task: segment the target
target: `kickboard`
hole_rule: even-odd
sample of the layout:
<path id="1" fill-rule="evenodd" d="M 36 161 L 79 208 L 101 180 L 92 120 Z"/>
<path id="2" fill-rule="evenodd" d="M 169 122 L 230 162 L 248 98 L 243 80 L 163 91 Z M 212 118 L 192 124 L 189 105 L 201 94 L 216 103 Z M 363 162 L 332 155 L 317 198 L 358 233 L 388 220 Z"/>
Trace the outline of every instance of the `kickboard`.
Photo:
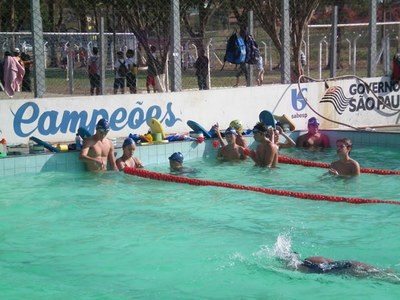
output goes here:
<path id="1" fill-rule="evenodd" d="M 295 129 L 295 125 L 290 117 L 289 117 L 285 114 L 284 114 L 281 116 L 274 115 L 275 120 L 282 124 L 282 127 L 284 124 L 288 124 L 289 126 L 290 131 L 296 130 Z"/>
<path id="2" fill-rule="evenodd" d="M 270 111 L 264 110 L 259 114 L 259 118 L 260 122 L 262 122 L 268 126 L 270 126 L 274 128 L 276 128 L 276 122 L 274 118 L 274 116 Z"/>
<path id="3" fill-rule="evenodd" d="M 203 133 L 204 137 L 207 138 L 212 138 L 211 134 L 206 129 L 196 122 L 188 119 L 187 124 L 194 132 L 199 133 L 199 132 Z"/>
<path id="4" fill-rule="evenodd" d="M 40 139 L 33 136 L 29 138 L 31 139 L 29 140 L 31 140 L 38 144 L 39 145 L 43 146 L 44 147 L 50 151 L 53 152 L 60 152 L 60 149 L 57 148 L 45 142 Z"/>
<path id="5" fill-rule="evenodd" d="M 151 118 L 148 124 L 150 128 L 152 134 L 153 133 L 161 133 L 162 137 L 162 139 L 165 139 L 165 133 L 160 122 L 156 119 L 155 118 Z"/>

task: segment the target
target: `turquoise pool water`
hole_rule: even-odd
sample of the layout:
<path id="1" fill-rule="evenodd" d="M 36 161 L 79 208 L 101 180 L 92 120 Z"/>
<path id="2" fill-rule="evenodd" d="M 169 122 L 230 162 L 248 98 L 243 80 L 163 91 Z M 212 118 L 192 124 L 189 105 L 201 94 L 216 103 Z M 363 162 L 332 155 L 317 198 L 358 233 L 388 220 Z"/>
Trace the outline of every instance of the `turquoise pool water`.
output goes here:
<path id="1" fill-rule="evenodd" d="M 253 192 L 155 181 L 119 173 L 102 174 L 47 172 L 0 178 L 1 199 L 0 204 L 0 299 L 398 299 L 400 295 L 398 275 L 400 271 L 399 205 L 370 204 L 360 205 L 316 201 L 274 196 Z M 348 180 L 326 176 L 326 169 L 280 164 L 278 169 L 264 170 L 253 167 L 251 162 L 218 164 L 213 160 L 187 161 L 186 165 L 198 171 L 190 176 L 197 178 L 296 191 L 400 201 L 399 177 L 367 174 Z M 344 275 L 304 274 L 287 268 L 279 258 L 287 250 L 295 250 L 303 257 L 319 255 L 336 259 L 349 259 L 362 261 L 383 269 L 390 269 L 390 275 L 383 277 L 358 278 Z M 366 148 L 354 150 L 353 156 L 364 167 L 400 170 L 400 154 L 395 149 Z M 280 154 L 287 156 L 329 162 L 337 158 L 333 150 L 314 153 L 293 149 Z M 167 173 L 168 165 L 156 165 L 147 169 Z"/>

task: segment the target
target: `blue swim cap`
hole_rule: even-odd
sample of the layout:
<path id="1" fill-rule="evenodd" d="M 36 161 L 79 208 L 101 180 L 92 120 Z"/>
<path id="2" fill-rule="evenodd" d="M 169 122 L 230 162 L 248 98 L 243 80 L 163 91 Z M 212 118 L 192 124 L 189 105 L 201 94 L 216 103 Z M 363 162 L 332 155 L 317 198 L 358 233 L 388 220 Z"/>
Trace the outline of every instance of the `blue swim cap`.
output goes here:
<path id="1" fill-rule="evenodd" d="M 184 159 L 183 154 L 180 152 L 176 152 L 172 154 L 169 158 L 169 160 L 172 160 L 182 163 Z"/>
<path id="2" fill-rule="evenodd" d="M 125 148 L 125 147 L 136 143 L 135 142 L 132 138 L 126 138 L 123 143 L 122 147 Z"/>
<path id="3" fill-rule="evenodd" d="M 96 130 L 97 129 L 109 130 L 110 129 L 108 120 L 103 118 L 99 120 L 96 126 Z"/>
<path id="4" fill-rule="evenodd" d="M 236 131 L 233 127 L 228 127 L 225 132 L 225 135 L 230 134 L 237 136 L 237 132 Z"/>

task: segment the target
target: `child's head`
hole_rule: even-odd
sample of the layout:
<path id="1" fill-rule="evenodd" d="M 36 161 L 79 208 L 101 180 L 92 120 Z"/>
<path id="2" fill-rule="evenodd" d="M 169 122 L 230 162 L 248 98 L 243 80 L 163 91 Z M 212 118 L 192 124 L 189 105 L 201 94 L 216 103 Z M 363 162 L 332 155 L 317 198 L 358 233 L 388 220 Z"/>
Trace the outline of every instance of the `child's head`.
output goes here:
<path id="1" fill-rule="evenodd" d="M 136 150 L 136 146 L 135 142 L 132 138 L 129 138 L 125 139 L 122 146 L 124 154 L 128 154 L 128 155 L 132 156 L 135 150 Z"/>
<path id="2" fill-rule="evenodd" d="M 181 169 L 183 165 L 183 162 L 184 158 L 182 153 L 180 152 L 175 152 L 169 157 L 170 167 L 172 169 Z"/>
<path id="3" fill-rule="evenodd" d="M 124 55 L 122 51 L 119 51 L 116 53 L 118 58 L 123 58 Z"/>

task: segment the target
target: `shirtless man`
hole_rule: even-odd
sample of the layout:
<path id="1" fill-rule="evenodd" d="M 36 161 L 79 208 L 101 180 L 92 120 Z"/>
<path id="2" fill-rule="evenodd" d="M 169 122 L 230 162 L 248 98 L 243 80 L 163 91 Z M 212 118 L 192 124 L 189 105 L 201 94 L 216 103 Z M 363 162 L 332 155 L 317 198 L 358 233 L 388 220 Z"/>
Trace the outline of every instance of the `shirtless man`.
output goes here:
<path id="1" fill-rule="evenodd" d="M 109 122 L 105 119 L 100 119 L 96 126 L 96 131 L 94 135 L 84 140 L 80 155 L 80 160 L 85 161 L 87 170 L 92 171 L 107 171 L 107 163 L 108 161 L 112 170 L 118 171 L 115 161 L 114 154 L 114 147 L 112 143 L 106 136 L 109 131 Z"/>
<path id="2" fill-rule="evenodd" d="M 329 139 L 327 136 L 320 132 L 319 131 L 319 120 L 314 117 L 313 117 L 308 120 L 308 131 L 306 134 L 302 135 L 297 139 L 297 144 L 296 142 L 297 147 L 307 147 L 311 148 L 318 147 L 328 147 L 330 146 Z"/>
<path id="3" fill-rule="evenodd" d="M 339 160 L 332 162 L 329 171 L 330 174 L 344 176 L 356 176 L 360 175 L 360 166 L 358 162 L 351 158 L 349 155 L 352 149 L 352 143 L 350 139 L 346 138 L 344 139 L 340 139 L 336 141 L 336 150 Z"/>
<path id="4" fill-rule="evenodd" d="M 142 168 L 144 167 L 142 163 L 138 158 L 133 156 L 134 153 L 136 149 L 135 141 L 131 138 L 128 138 L 124 140 L 122 148 L 123 148 L 123 155 L 119 158 L 116 161 L 117 166 L 120 171 L 124 169 L 127 165 L 127 167 L 138 168 Z"/>
<path id="5" fill-rule="evenodd" d="M 245 153 L 245 148 L 236 144 L 236 138 L 238 134 L 237 134 L 236 130 L 229 126 L 225 132 L 225 138 L 228 144 L 227 145 L 223 145 L 218 151 L 217 155 L 217 159 L 228 161 L 236 161 L 241 159 L 245 159 L 248 157 Z"/>
<path id="6" fill-rule="evenodd" d="M 254 161 L 256 166 L 263 167 L 276 167 L 278 162 L 278 146 L 274 142 L 274 136 L 272 127 L 268 129 L 266 125 L 261 121 L 254 126 L 253 131 L 255 141 L 259 143 L 257 147 L 256 151 L 251 151 L 250 156 Z M 267 138 L 268 131 L 271 138 L 272 136 L 271 140 Z"/>

